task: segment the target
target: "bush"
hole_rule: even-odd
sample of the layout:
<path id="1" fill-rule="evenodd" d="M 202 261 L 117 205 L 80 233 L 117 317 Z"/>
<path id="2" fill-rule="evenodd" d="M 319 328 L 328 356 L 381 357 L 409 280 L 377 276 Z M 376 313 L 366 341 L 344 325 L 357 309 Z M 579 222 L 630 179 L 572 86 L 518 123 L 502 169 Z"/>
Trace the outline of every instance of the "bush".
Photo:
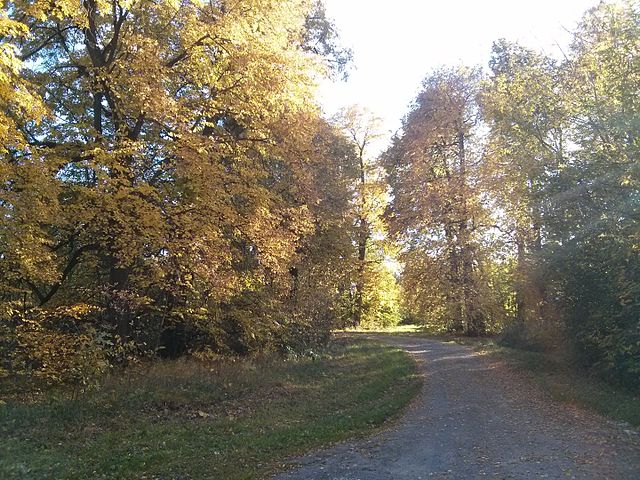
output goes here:
<path id="1" fill-rule="evenodd" d="M 12 319 L 5 328 L 11 339 L 10 343 L 6 343 L 3 354 L 5 359 L 5 368 L 7 375 L 17 377 L 28 377 L 46 385 L 57 384 L 65 384 L 73 386 L 75 391 L 85 390 L 95 385 L 98 379 L 108 368 L 109 363 L 107 358 L 108 348 L 112 343 L 104 332 L 97 328 L 98 308 L 89 305 L 81 304 L 49 311 L 35 310 L 25 315 Z"/>
<path id="2" fill-rule="evenodd" d="M 565 340 L 565 335 L 562 329 L 555 324 L 538 322 L 525 323 L 521 322 L 517 322 L 505 328 L 498 340 L 498 344 L 513 348 L 535 352 L 550 352 L 557 351 L 561 345 L 566 345 Z"/>
<path id="3" fill-rule="evenodd" d="M 640 388 L 640 284 L 640 253 L 625 237 L 603 234 L 598 237 L 590 237 L 560 251 L 553 258 L 554 276 L 561 279 L 561 295 L 558 303 L 561 307 L 568 331 L 583 362 L 609 380 L 636 389 Z"/>

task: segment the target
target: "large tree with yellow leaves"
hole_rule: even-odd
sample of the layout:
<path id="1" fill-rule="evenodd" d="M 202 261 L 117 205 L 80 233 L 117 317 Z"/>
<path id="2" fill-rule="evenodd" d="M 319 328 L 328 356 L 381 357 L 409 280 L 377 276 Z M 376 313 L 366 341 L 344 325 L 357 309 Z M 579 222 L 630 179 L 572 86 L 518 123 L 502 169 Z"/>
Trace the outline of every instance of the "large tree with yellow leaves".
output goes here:
<path id="1" fill-rule="evenodd" d="M 20 1 L 5 2 L 0 19 L 0 87 L 2 148 L 0 163 L 0 274 L 3 321 L 36 314 L 42 319 L 57 315 L 74 320 L 72 330 L 84 322 L 105 329 L 120 344 L 151 349 L 166 344 L 178 354 L 195 335 L 216 348 L 242 351 L 260 346 L 279 329 L 284 329 L 282 307 L 293 286 L 292 267 L 299 261 L 301 240 L 313 234 L 315 218 L 308 206 L 305 184 L 310 157 L 317 154 L 318 109 L 311 99 L 317 78 L 342 65 L 347 56 L 335 44 L 335 33 L 320 3 L 303 0 L 150 1 L 146 0 Z M 238 313 L 250 298 L 250 324 Z"/>

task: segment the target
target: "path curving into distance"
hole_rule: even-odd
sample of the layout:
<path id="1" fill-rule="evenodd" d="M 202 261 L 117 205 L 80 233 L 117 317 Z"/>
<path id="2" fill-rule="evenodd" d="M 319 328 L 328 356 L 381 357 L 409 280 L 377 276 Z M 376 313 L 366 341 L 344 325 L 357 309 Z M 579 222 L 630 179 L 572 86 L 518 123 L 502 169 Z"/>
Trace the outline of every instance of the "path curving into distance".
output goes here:
<path id="1" fill-rule="evenodd" d="M 440 479 L 549 479 L 640 480 L 640 434 L 593 413 L 554 401 L 523 376 L 507 368 L 503 363 L 475 353 L 471 348 L 422 338 L 379 335 L 374 337 L 406 350 L 416 357 L 425 378 L 422 394 L 400 420 L 390 429 L 367 439 L 346 442 L 295 460 L 296 468 L 276 476 L 274 480 L 417 480 Z"/>

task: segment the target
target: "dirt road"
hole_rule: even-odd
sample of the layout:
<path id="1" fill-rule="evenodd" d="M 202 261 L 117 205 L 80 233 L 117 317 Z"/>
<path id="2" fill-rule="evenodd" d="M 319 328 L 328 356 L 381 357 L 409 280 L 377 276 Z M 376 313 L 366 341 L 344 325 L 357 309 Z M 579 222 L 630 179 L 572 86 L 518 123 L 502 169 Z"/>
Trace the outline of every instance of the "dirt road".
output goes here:
<path id="1" fill-rule="evenodd" d="M 508 369 L 501 363 L 479 355 L 469 348 L 420 338 L 383 336 L 385 342 L 404 348 L 417 358 L 425 378 L 423 392 L 410 410 L 391 429 L 366 440 L 344 443 L 296 460 L 297 468 L 277 476 L 275 480 L 389 480 L 452 479 L 583 479 L 640 480 L 640 436 L 632 430 L 589 412 L 556 402 L 538 389 L 524 377 Z"/>

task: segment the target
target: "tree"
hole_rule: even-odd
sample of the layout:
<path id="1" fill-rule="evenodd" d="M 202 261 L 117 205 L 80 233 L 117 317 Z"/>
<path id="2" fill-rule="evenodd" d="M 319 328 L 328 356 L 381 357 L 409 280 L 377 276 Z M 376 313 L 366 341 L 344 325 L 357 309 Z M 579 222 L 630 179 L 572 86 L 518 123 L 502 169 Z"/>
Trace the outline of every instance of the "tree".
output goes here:
<path id="1" fill-rule="evenodd" d="M 291 285 L 290 268 L 300 260 L 299 244 L 313 233 L 313 219 L 306 197 L 300 193 L 318 128 L 319 111 L 312 99 L 316 78 L 344 65 L 345 56 L 337 44 L 334 27 L 323 15 L 319 2 L 248 0 L 230 2 L 89 0 L 80 3 L 61 1 L 12 2 L 3 8 L 0 28 L 6 39 L 1 43 L 0 100 L 3 104 L 2 129 L 5 150 L 1 152 L 0 206 L 3 216 L 0 232 L 1 295 L 10 307 L 3 314 L 4 321 L 18 313 L 45 320 L 57 311 L 68 319 L 66 330 L 99 328 L 116 344 L 150 352 L 161 346 L 176 354 L 205 344 L 217 350 L 242 352 L 266 346 L 285 314 L 284 299 Z M 81 320 L 60 310 L 93 312 Z"/>
<path id="2" fill-rule="evenodd" d="M 298 259 L 291 269 L 293 280 L 291 296 L 296 317 L 325 327 L 318 330 L 325 336 L 331 327 L 347 325 L 352 319 L 352 284 L 357 275 L 357 255 L 353 240 L 358 233 L 353 214 L 353 201 L 354 187 L 358 178 L 358 160 L 349 140 L 338 127 L 328 122 L 319 121 L 306 168 L 303 172 L 305 176 L 300 190 L 313 222 L 313 230 L 300 242 Z"/>
<path id="3" fill-rule="evenodd" d="M 640 371 L 639 329 L 640 265 L 638 242 L 640 235 L 639 143 L 640 127 L 637 120 L 640 105 L 637 94 L 640 88 L 640 9 L 637 2 L 623 2 L 618 4 L 602 4 L 586 13 L 577 31 L 564 69 L 569 87 L 566 97 L 574 147 L 570 159 L 549 188 L 549 219 L 548 224 L 550 243 L 547 255 L 560 296 L 558 304 L 562 309 L 567 327 L 588 364 L 594 365 L 609 375 L 633 385 Z"/>
<path id="4" fill-rule="evenodd" d="M 584 363 L 605 372 L 608 376 L 632 385 L 638 373 L 638 319 L 637 301 L 640 282 L 637 251 L 639 198 L 638 191 L 637 92 L 640 86 L 639 65 L 640 11 L 636 2 L 603 3 L 586 13 L 574 36 L 571 48 L 562 62 L 554 62 L 536 53 L 502 41 L 495 45 L 492 63 L 493 74 L 483 89 L 482 104 L 489 131 L 486 165 L 487 190 L 503 212 L 501 223 L 516 245 L 517 268 L 515 278 L 516 304 L 521 322 L 507 335 L 536 348 L 548 348 L 569 342 L 581 353 Z"/>
<path id="5" fill-rule="evenodd" d="M 485 332 L 485 320 L 478 302 L 477 272 L 480 267 L 478 234 L 486 216 L 477 185 L 478 169 L 482 159 L 477 144 L 477 130 L 479 114 L 476 102 L 480 74 L 477 70 L 451 69 L 436 72 L 427 78 L 410 112 L 405 118 L 402 131 L 385 155 L 393 197 L 391 208 L 391 230 L 402 245 L 405 271 L 403 280 L 431 299 L 422 301 L 422 305 L 445 304 L 441 314 L 451 330 L 476 335 Z"/>
<path id="6" fill-rule="evenodd" d="M 541 322 L 544 317 L 545 289 L 541 255 L 545 234 L 545 209 L 547 190 L 551 180 L 566 161 L 566 117 L 562 90 L 563 78 L 554 61 L 534 52 L 502 40 L 494 44 L 491 64 L 492 74 L 482 89 L 482 115 L 490 128 L 485 163 L 485 187 L 496 203 L 496 207 L 504 211 L 501 228 L 515 246 L 516 252 L 515 290 L 516 294 L 516 314 L 519 321 Z"/>
<path id="7" fill-rule="evenodd" d="M 382 136 L 382 125 L 381 120 L 365 109 L 353 105 L 340 112 L 333 121 L 340 127 L 348 139 L 357 162 L 357 178 L 353 186 L 354 193 L 353 204 L 353 220 L 355 228 L 355 237 L 353 241 L 357 250 L 357 269 L 354 281 L 352 324 L 356 325 L 379 326 L 394 324 L 398 322 L 398 291 L 395 277 L 390 268 L 393 247 L 389 241 L 386 224 L 383 217 L 388 200 L 388 188 L 385 181 L 385 172 L 377 159 L 372 156 L 372 148 Z"/>

